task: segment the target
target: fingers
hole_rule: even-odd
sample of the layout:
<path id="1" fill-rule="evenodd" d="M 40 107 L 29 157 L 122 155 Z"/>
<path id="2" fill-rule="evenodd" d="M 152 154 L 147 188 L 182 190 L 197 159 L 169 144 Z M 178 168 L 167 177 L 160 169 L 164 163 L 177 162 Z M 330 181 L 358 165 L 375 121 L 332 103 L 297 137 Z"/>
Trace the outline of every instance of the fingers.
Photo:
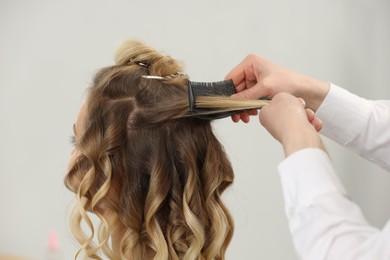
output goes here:
<path id="1" fill-rule="evenodd" d="M 239 122 L 241 117 L 240 114 L 235 114 L 231 116 L 233 122 L 237 123 L 238 122 Z"/>
<path id="2" fill-rule="evenodd" d="M 240 117 L 241 115 L 241 120 L 245 123 L 249 123 L 250 119 L 250 118 L 248 113 L 241 113 Z"/>
<path id="3" fill-rule="evenodd" d="M 235 87 L 238 93 L 239 92 L 244 91 L 245 89 L 249 88 L 248 83 L 244 80 L 242 80 L 242 81 L 238 83 L 234 83 Z"/>
<path id="4" fill-rule="evenodd" d="M 259 114 L 259 110 L 254 109 L 252 110 L 251 110 L 235 114 L 231 116 L 233 122 L 237 123 L 237 122 L 241 121 L 245 123 L 251 122 L 250 121 L 250 116 L 254 116 Z M 310 123 L 316 130 L 317 132 L 321 130 L 322 128 L 322 121 L 318 118 L 315 115 L 314 111 L 310 109 L 305 109 L 307 119 Z M 306 105 L 306 103 L 303 98 L 298 98 L 298 99 L 301 104 L 304 109 Z M 233 95 L 237 97 L 238 94 Z"/>
<path id="5" fill-rule="evenodd" d="M 242 122 L 246 123 L 250 122 L 250 116 L 254 116 L 258 115 L 258 111 L 256 109 L 252 109 L 252 110 L 247 111 L 232 115 L 231 117 L 233 122 L 237 123 L 238 122 L 241 120 Z"/>
<path id="6" fill-rule="evenodd" d="M 305 109 L 307 118 L 310 123 L 316 130 L 318 133 L 322 128 L 322 121 L 318 118 L 316 116 L 313 110 L 309 109 Z M 300 98 L 298 98 L 304 107 L 306 107 L 306 103 L 304 99 Z"/>
<path id="7" fill-rule="evenodd" d="M 311 121 L 312 126 L 313 125 L 317 132 L 319 132 L 322 128 L 322 121 L 318 118 L 316 117 L 315 119 Z"/>
<path id="8" fill-rule="evenodd" d="M 257 109 L 253 109 L 249 111 L 249 115 L 254 116 L 258 115 L 258 110 Z"/>
<path id="9" fill-rule="evenodd" d="M 232 79 L 238 93 L 234 96 L 241 98 L 254 99 L 264 97 L 266 93 L 262 93 L 266 91 L 264 91 L 260 78 L 260 71 L 261 67 L 259 63 L 260 57 L 254 54 L 250 54 L 240 63 L 231 71 L 229 72 L 225 78 L 225 80 Z"/>
<path id="10" fill-rule="evenodd" d="M 243 90 L 231 96 L 236 98 L 251 99 L 255 99 L 260 98 L 264 96 L 262 93 L 263 92 L 261 88 L 256 86 L 254 86 L 248 89 Z"/>
<path id="11" fill-rule="evenodd" d="M 300 98 L 297 99 L 300 100 L 301 104 L 302 102 L 303 107 L 306 107 L 306 103 L 304 99 Z"/>
<path id="12" fill-rule="evenodd" d="M 306 113 L 308 121 L 311 122 L 315 117 L 315 113 L 310 109 L 306 109 Z"/>
<path id="13" fill-rule="evenodd" d="M 240 113 L 236 114 L 235 114 L 231 116 L 232 120 L 236 123 L 240 121 L 240 120 L 245 123 L 248 123 L 250 121 L 249 114 L 245 112 Z"/>
<path id="14" fill-rule="evenodd" d="M 245 59 L 235 67 L 226 75 L 225 80 L 232 79 L 235 86 L 240 86 L 241 90 L 244 89 L 245 83 L 245 67 L 246 59 Z"/>
<path id="15" fill-rule="evenodd" d="M 315 129 L 318 133 L 322 128 L 322 121 L 318 118 L 316 117 L 314 111 L 310 109 L 306 109 L 306 112 L 307 118 L 310 123 Z"/>

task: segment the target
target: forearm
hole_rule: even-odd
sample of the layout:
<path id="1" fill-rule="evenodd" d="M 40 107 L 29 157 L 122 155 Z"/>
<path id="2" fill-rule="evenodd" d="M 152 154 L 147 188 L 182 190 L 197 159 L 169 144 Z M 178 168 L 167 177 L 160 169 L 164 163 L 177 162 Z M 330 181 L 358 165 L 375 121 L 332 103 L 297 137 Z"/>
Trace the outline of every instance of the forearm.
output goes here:
<path id="1" fill-rule="evenodd" d="M 293 241 L 298 253 L 302 259 L 309 260 L 338 260 L 377 259 L 375 260 L 386 259 L 389 255 L 382 257 L 388 242 L 385 235 L 378 229 L 369 224 L 363 215 L 359 207 L 345 196 L 337 192 L 333 192 L 321 196 L 315 199 L 311 204 L 301 208 L 289 221 Z"/>
<path id="2" fill-rule="evenodd" d="M 390 101 L 371 101 L 362 98 L 332 84 L 329 93 L 317 111 L 317 116 L 322 120 L 323 124 L 322 134 L 330 138 L 340 144 L 347 147 L 361 155 L 367 159 L 376 163 L 386 170 L 390 171 L 390 163 L 388 157 L 390 153 L 390 133 L 389 129 L 390 123 Z"/>
<path id="3" fill-rule="evenodd" d="M 318 133 L 309 125 L 305 128 L 298 125 L 291 125 L 289 129 L 281 142 L 283 146 L 285 155 L 286 157 L 300 150 L 308 148 L 317 148 L 325 151 L 325 148 L 321 139 Z"/>
<path id="4" fill-rule="evenodd" d="M 347 198 L 345 190 L 337 176 L 326 153 L 318 149 L 305 149 L 291 155 L 282 162 L 278 168 L 281 179 L 288 221 L 294 244 L 301 259 L 311 260 L 334 259 L 352 260 L 361 259 L 388 259 L 390 253 L 387 249 L 390 228 L 386 228 L 381 231 L 371 225 L 367 222 L 358 206 Z"/>

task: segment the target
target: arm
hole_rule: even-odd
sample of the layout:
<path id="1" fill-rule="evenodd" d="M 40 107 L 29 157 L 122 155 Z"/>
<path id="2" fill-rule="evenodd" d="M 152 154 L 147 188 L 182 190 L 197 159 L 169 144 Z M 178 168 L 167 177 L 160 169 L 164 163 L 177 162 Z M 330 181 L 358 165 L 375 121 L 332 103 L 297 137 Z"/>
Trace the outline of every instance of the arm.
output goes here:
<path id="1" fill-rule="evenodd" d="M 332 259 L 337 260 L 341 259 L 346 260 L 369 259 L 382 260 L 390 258 L 390 227 L 389 222 L 383 230 L 379 230 L 368 223 L 357 205 L 347 198 L 344 188 L 337 177 L 326 153 L 322 149 L 308 148 L 297 152 L 289 156 L 279 165 L 278 169 L 281 179 L 288 221 L 294 245 L 301 259 L 313 260 Z"/>
<path id="2" fill-rule="evenodd" d="M 226 77 L 226 79 L 232 79 L 236 87 L 238 94 L 233 96 L 240 98 L 255 99 L 263 97 L 272 98 L 278 93 L 285 92 L 301 98 L 305 100 L 307 108 L 316 111 L 329 91 L 329 84 L 311 77 L 293 71 L 265 59 L 260 56 L 253 54 L 249 55 L 230 72 Z M 249 121 L 248 113 L 241 113 L 243 114 L 233 116 L 233 121 L 238 122 L 240 119 L 245 122 Z"/>
<path id="3" fill-rule="evenodd" d="M 323 121 L 323 128 L 322 133 L 342 145 L 347 147 L 384 168 L 390 171 L 390 160 L 388 155 L 390 154 L 390 101 L 368 101 L 333 85 L 330 89 L 330 84 L 293 71 L 273 63 L 257 55 L 250 54 L 225 77 L 232 79 L 236 86 L 238 93 L 234 96 L 242 98 L 257 98 L 264 97 L 273 98 L 277 93 L 286 92 L 304 99 L 309 109 L 317 112 L 317 116 Z M 249 122 L 249 116 L 246 112 L 232 117 L 233 121 L 237 122 L 241 119 L 245 122 Z"/>
<path id="4" fill-rule="evenodd" d="M 372 101 L 364 99 L 334 85 L 331 85 L 329 93 L 326 97 L 317 111 L 317 115 L 323 122 L 323 128 L 321 133 L 340 144 L 349 148 L 369 160 L 374 162 L 390 172 L 390 101 Z"/>
<path id="5" fill-rule="evenodd" d="M 358 206 L 347 198 L 346 193 L 335 172 L 322 144 L 319 134 L 315 131 L 319 129 L 315 118 L 304 112 L 303 104 L 299 100 L 288 94 L 283 93 L 275 95 L 270 104 L 262 109 L 260 113 L 260 121 L 270 134 L 282 144 L 285 152 L 286 158 L 278 167 L 281 179 L 289 225 L 295 247 L 301 259 L 314 260 L 330 259 L 343 260 L 369 259 L 382 260 L 390 258 L 390 223 L 382 230 L 373 227 L 367 222 Z"/>

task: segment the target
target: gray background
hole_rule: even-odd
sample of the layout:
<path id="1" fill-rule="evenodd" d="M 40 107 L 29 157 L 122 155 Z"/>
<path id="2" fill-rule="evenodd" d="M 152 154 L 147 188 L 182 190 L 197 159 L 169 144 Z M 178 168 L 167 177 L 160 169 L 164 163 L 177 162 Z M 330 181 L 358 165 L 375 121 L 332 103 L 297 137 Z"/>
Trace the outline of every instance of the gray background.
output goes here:
<path id="1" fill-rule="evenodd" d="M 252 0 L 186 1 L 172 0 L 162 1 L 40 0 L 34 1 L 0 0 L 0 249 L 0 253 L 13 253 L 43 260 L 50 230 L 57 230 L 64 259 L 72 259 L 76 247 L 67 229 L 68 206 L 73 196 L 62 184 L 72 147 L 68 141 L 76 115 L 92 76 L 98 68 L 113 64 L 114 51 L 122 41 L 133 38 L 141 40 L 185 63 L 186 69 L 192 80 L 205 81 L 220 80 L 249 53 L 257 53 L 275 62 L 317 78 L 335 83 L 364 97 L 375 99 L 389 99 L 390 65 L 390 2 L 386 0 L 339 0 L 319 1 L 315 0 L 275 1 Z M 229 118 L 214 123 L 215 131 L 224 145 L 232 161 L 236 174 L 235 185 L 225 193 L 224 198 L 235 219 L 236 226 L 234 238 L 228 250 L 227 259 L 297 259 L 291 241 L 284 212 L 281 189 L 275 166 L 284 158 L 280 145 L 267 134 L 254 116 L 249 124 L 233 124 Z M 350 195 L 362 208 L 369 221 L 381 228 L 390 216 L 389 195 L 390 175 L 379 168 L 325 139 L 338 172 Z"/>

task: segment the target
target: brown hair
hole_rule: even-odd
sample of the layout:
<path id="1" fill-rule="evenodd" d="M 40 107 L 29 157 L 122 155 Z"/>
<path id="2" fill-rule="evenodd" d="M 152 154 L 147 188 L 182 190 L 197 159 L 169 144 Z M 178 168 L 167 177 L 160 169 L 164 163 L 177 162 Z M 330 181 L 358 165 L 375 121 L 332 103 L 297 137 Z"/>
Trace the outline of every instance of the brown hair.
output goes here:
<path id="1" fill-rule="evenodd" d="M 100 259 L 98 252 L 102 251 L 111 259 L 224 259 L 224 255 L 233 233 L 233 220 L 221 200 L 221 194 L 233 181 L 234 175 L 230 162 L 221 144 L 214 135 L 209 121 L 187 116 L 189 108 L 187 94 L 188 81 L 184 76 L 162 80 L 144 79 L 141 75 L 155 75 L 166 76 L 182 71 L 182 67 L 174 60 L 137 41 L 128 41 L 119 48 L 116 58 L 116 65 L 101 69 L 95 77 L 87 97 L 87 116 L 83 133 L 78 139 L 76 147 L 80 155 L 71 166 L 65 178 L 65 186 L 76 194 L 76 203 L 71 216 L 71 232 L 81 246 L 75 258 L 82 252 L 91 258 Z M 97 233 L 98 244 L 93 243 L 95 228 L 87 212 L 95 214 L 100 221 Z M 119 252 L 114 252 L 109 242 L 109 238 L 119 238 Z M 82 231 L 82 222 L 87 224 L 89 232 Z"/>

